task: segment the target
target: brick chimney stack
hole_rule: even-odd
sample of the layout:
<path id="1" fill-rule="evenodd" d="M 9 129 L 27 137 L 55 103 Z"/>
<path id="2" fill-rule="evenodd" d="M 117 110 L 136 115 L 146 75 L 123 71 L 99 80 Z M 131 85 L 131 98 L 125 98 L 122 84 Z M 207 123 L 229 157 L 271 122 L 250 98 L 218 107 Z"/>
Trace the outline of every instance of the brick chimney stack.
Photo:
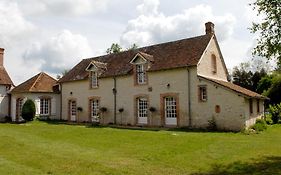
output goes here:
<path id="1" fill-rule="evenodd" d="M 4 51 L 4 48 L 0 48 L 0 67 L 3 67 Z"/>
<path id="2" fill-rule="evenodd" d="M 205 23 L 205 30 L 206 34 L 211 34 L 211 35 L 215 33 L 214 28 L 214 24 L 212 22 L 209 22 Z"/>

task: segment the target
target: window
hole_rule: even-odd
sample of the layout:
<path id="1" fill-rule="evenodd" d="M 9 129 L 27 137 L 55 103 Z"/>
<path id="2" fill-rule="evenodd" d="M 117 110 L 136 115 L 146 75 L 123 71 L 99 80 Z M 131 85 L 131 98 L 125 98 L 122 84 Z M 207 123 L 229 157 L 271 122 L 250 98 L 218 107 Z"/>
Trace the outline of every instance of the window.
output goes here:
<path id="1" fill-rule="evenodd" d="M 139 98 L 137 99 L 138 103 L 138 107 L 137 105 L 138 109 L 138 117 L 147 117 L 147 110 L 148 106 L 147 99 L 145 98 Z"/>
<path id="2" fill-rule="evenodd" d="M 92 100 L 91 101 L 91 115 L 92 121 L 99 121 L 99 100 L 98 99 L 94 99 Z"/>
<path id="3" fill-rule="evenodd" d="M 71 116 L 76 116 L 77 109 L 76 105 L 76 101 L 70 101 L 70 112 Z"/>
<path id="4" fill-rule="evenodd" d="M 176 118 L 177 116 L 177 109 L 176 98 L 172 97 L 165 97 L 165 117 L 168 118 Z"/>
<path id="5" fill-rule="evenodd" d="M 136 65 L 136 74 L 137 78 L 136 76 L 137 80 L 137 84 L 145 84 L 146 82 L 146 73 L 144 68 L 144 64 L 138 64 L 140 65 Z"/>
<path id="6" fill-rule="evenodd" d="M 95 88 L 98 87 L 98 73 L 96 71 L 92 71 L 91 74 L 91 88 Z"/>
<path id="7" fill-rule="evenodd" d="M 252 99 L 249 99 L 249 109 L 251 115 L 253 112 L 253 103 Z"/>
<path id="8" fill-rule="evenodd" d="M 217 71 L 217 65 L 216 61 L 216 57 L 213 53 L 211 60 L 212 70 L 213 73 L 216 73 Z"/>
<path id="9" fill-rule="evenodd" d="M 257 113 L 260 113 L 260 104 L 258 99 L 257 102 Z"/>
<path id="10" fill-rule="evenodd" d="M 207 101 L 207 87 L 205 86 L 199 86 L 199 101 L 203 101 L 201 102 L 206 101 Z"/>
<path id="11" fill-rule="evenodd" d="M 49 115 L 49 99 L 40 99 L 40 115 Z"/>

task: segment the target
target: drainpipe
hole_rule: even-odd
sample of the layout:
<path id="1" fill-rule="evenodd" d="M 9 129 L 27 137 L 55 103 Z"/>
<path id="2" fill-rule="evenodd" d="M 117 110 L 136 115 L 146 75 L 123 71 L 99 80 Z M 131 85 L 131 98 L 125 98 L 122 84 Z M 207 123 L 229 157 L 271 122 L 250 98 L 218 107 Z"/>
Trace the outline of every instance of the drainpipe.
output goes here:
<path id="1" fill-rule="evenodd" d="M 59 91 L 60 95 L 60 120 L 62 120 L 62 103 L 63 105 L 62 96 L 62 83 L 59 83 L 59 89 L 60 93 Z"/>
<path id="2" fill-rule="evenodd" d="M 192 123 L 191 110 L 191 98 L 190 94 L 191 96 L 190 81 L 190 73 L 189 68 L 187 68 L 188 78 L 188 108 L 189 122 L 189 127 L 191 128 L 192 127 Z"/>
<path id="3" fill-rule="evenodd" d="M 117 109 L 117 104 L 116 100 L 117 102 L 116 96 L 117 96 L 116 81 L 116 76 L 113 77 L 114 82 L 114 86 L 112 90 L 113 91 L 114 101 L 114 124 L 116 124 L 116 119 L 117 111 L 116 107 Z"/>

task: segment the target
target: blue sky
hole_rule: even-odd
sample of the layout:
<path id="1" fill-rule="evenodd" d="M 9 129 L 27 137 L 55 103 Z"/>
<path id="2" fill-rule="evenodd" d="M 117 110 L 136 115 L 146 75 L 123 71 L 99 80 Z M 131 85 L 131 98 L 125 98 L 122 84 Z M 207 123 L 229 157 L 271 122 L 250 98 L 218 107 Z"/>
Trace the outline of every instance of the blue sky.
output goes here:
<path id="1" fill-rule="evenodd" d="M 143 46 L 185 38 L 204 34 L 204 23 L 211 20 L 215 25 L 215 30 L 227 67 L 230 68 L 242 62 L 250 60 L 251 56 L 250 52 L 255 43 L 255 36 L 249 32 L 247 28 L 251 26 L 251 22 L 258 20 L 255 13 L 248 4 L 252 1 L 246 0 L 178 0 L 173 1 L 169 0 L 40 0 L 0 0 L 0 47 L 5 48 L 5 66 L 9 73 L 15 84 L 19 84 L 39 72 L 44 71 L 54 76 L 61 73 L 65 69 L 69 69 L 79 62 L 82 58 L 92 57 L 104 54 L 107 48 L 114 42 L 120 43 L 125 48 L 134 43 Z"/>

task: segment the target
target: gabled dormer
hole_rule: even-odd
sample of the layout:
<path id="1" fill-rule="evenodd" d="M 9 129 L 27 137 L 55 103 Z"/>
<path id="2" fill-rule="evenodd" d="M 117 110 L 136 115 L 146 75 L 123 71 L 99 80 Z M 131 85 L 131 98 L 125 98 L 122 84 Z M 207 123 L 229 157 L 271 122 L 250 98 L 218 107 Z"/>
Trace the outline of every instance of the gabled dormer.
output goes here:
<path id="1" fill-rule="evenodd" d="M 144 85 L 148 84 L 147 69 L 148 71 L 151 66 L 151 65 L 154 61 L 153 56 L 142 52 L 138 52 L 133 58 L 130 62 L 132 64 L 134 72 L 133 74 L 134 78 L 134 84 L 137 85 Z"/>
<path id="2" fill-rule="evenodd" d="M 102 62 L 97 61 L 93 61 L 87 66 L 86 71 L 90 72 L 89 73 L 89 86 L 91 89 L 96 88 L 98 88 L 99 84 L 99 78 L 101 74 L 102 76 L 102 73 L 106 70 L 107 64 Z"/>

